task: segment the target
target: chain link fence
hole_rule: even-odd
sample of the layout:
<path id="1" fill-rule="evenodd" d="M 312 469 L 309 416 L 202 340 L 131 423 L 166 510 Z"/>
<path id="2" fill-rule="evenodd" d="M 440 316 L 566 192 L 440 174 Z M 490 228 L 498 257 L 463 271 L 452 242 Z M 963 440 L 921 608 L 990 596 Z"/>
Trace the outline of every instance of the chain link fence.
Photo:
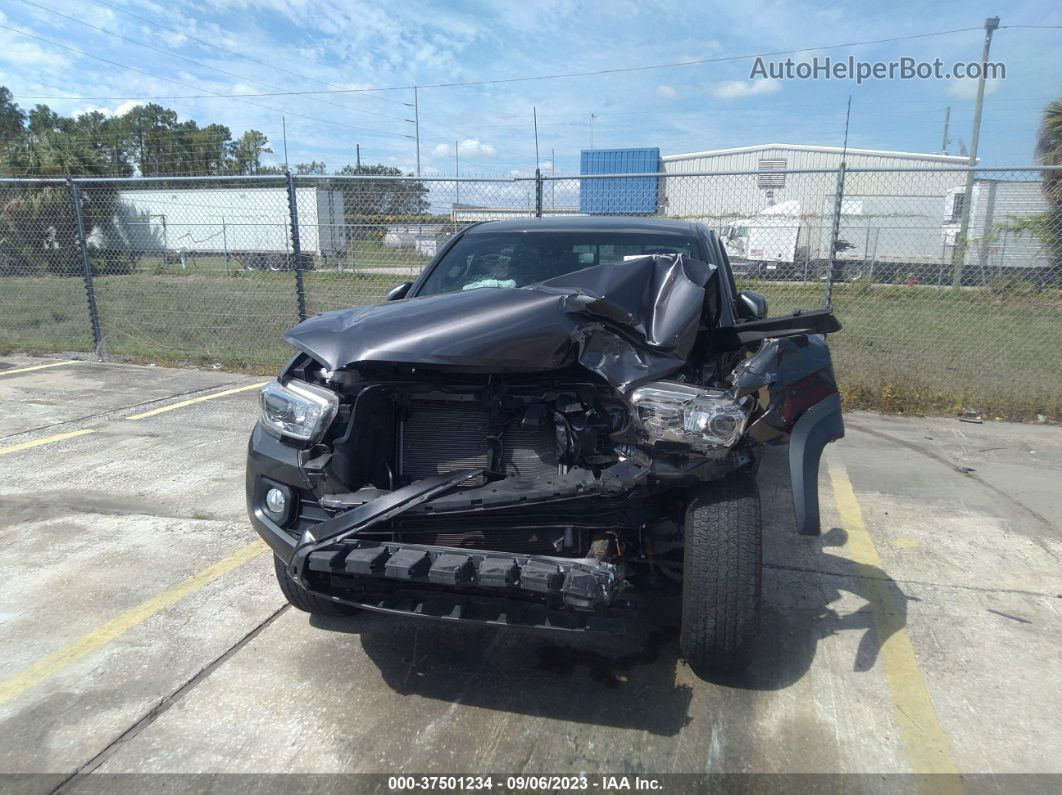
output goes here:
<path id="1" fill-rule="evenodd" d="M 791 170 L 701 174 L 646 174 L 491 180 L 396 177 L 283 176 L 140 179 L 0 179 L 0 351 L 91 352 L 105 358 L 256 371 L 273 371 L 291 354 L 280 335 L 301 318 L 320 312 L 383 300 L 390 286 L 413 279 L 453 234 L 470 224 L 505 218 L 562 215 L 649 216 L 704 223 L 722 238 L 741 287 L 764 293 L 774 314 L 831 305 L 845 328 L 830 341 L 847 406 L 930 413 L 970 412 L 1013 419 L 1062 418 L 1062 169 Z M 620 247 L 601 250 L 598 261 L 620 261 L 626 254 Z"/>

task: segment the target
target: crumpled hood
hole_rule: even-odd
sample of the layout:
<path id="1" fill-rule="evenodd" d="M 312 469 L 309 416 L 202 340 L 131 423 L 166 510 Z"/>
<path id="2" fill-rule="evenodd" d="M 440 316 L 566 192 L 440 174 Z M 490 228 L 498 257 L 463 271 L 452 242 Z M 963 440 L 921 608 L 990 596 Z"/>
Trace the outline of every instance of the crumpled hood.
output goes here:
<path id="1" fill-rule="evenodd" d="M 673 372 L 685 363 L 700 327 L 708 284 L 716 271 L 715 266 L 681 257 L 648 256 L 624 262 L 587 268 L 525 288 L 483 288 L 327 312 L 304 321 L 283 336 L 286 340 L 332 370 L 362 362 L 389 362 L 447 368 L 466 373 L 533 373 L 561 369 L 577 362 L 621 389 Z"/>

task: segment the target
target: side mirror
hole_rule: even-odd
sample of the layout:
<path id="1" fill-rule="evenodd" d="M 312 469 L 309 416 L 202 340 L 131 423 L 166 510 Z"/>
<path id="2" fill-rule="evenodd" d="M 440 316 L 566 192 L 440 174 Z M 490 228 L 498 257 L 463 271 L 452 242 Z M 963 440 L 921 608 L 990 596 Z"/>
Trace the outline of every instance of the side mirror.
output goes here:
<path id="1" fill-rule="evenodd" d="M 400 300 L 406 297 L 406 296 L 413 284 L 410 280 L 396 285 L 389 289 L 386 294 L 385 300 L 389 301 Z"/>
<path id="2" fill-rule="evenodd" d="M 746 319 L 751 319 L 758 320 L 766 318 L 768 314 L 768 303 L 766 298 L 761 293 L 749 290 L 741 290 L 739 294 L 738 308 L 740 316 Z"/>

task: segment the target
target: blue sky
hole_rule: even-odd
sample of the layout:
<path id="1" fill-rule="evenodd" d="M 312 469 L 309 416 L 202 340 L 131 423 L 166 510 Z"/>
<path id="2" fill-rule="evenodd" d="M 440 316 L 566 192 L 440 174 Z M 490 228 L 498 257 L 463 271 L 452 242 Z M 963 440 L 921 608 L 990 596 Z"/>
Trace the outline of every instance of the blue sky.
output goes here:
<path id="1" fill-rule="evenodd" d="M 105 0 L 109 4 L 180 31 L 164 31 L 95 0 L 32 0 L 35 4 L 75 18 L 65 19 L 19 0 L 5 0 L 1 23 L 160 77 L 112 65 L 0 28 L 0 79 L 27 109 L 40 100 L 64 114 L 91 109 L 118 112 L 136 101 L 79 99 L 265 91 L 398 86 L 534 76 L 830 45 L 983 25 L 985 16 L 1000 15 L 1003 25 L 1062 25 L 1062 5 L 1055 0 L 1016 2 L 743 2 L 500 0 L 356 2 L 349 0 Z M 951 153 L 969 139 L 976 81 L 880 81 L 858 86 L 848 81 L 748 81 L 752 59 L 619 74 L 420 91 L 422 171 L 452 175 L 454 141 L 461 140 L 462 174 L 507 175 L 535 168 L 530 108 L 537 106 L 542 161 L 555 149 L 557 173 L 577 173 L 579 149 L 589 146 L 589 116 L 593 112 L 596 147 L 659 146 L 664 154 L 770 142 L 839 145 L 843 138 L 844 102 L 853 95 L 850 146 L 930 152 L 940 148 L 945 107 L 951 106 Z M 413 169 L 415 161 L 409 89 L 361 94 L 272 97 L 243 102 L 213 97 L 158 101 L 190 119 L 228 124 L 235 136 L 251 126 L 266 133 L 274 149 L 273 162 L 281 161 L 281 115 L 286 115 L 289 161 L 324 160 L 332 170 L 354 160 L 355 143 L 361 143 L 363 160 Z M 989 85 L 981 141 L 981 162 L 989 166 L 1030 164 L 1041 108 L 1062 93 L 1062 29 L 999 29 L 993 42 L 992 59 L 1006 62 L 1008 79 Z M 978 60 L 983 33 L 974 31 L 894 43 L 852 47 L 819 53 L 861 59 Z M 83 22 L 152 46 L 154 51 L 89 28 Z M 211 48 L 190 36 L 266 62 L 261 64 Z M 65 99 L 33 100 L 32 95 L 55 95 Z"/>

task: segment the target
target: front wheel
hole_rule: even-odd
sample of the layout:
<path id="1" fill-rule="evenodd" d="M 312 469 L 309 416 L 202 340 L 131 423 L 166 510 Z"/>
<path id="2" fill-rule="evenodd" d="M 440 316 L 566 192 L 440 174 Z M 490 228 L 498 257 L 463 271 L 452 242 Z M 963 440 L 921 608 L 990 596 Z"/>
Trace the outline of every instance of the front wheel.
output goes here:
<path id="1" fill-rule="evenodd" d="M 752 658 L 758 633 L 762 594 L 762 530 L 760 501 L 756 481 L 750 473 L 738 472 L 721 481 L 703 486 L 691 498 L 685 515 L 681 645 L 682 655 L 698 675 L 732 672 L 746 667 Z"/>
<path id="2" fill-rule="evenodd" d="M 294 581 L 287 572 L 285 563 L 274 555 L 275 572 L 281 591 L 289 603 L 295 608 L 308 613 L 327 616 L 348 616 L 359 612 L 357 608 L 330 601 L 307 591 Z"/>

